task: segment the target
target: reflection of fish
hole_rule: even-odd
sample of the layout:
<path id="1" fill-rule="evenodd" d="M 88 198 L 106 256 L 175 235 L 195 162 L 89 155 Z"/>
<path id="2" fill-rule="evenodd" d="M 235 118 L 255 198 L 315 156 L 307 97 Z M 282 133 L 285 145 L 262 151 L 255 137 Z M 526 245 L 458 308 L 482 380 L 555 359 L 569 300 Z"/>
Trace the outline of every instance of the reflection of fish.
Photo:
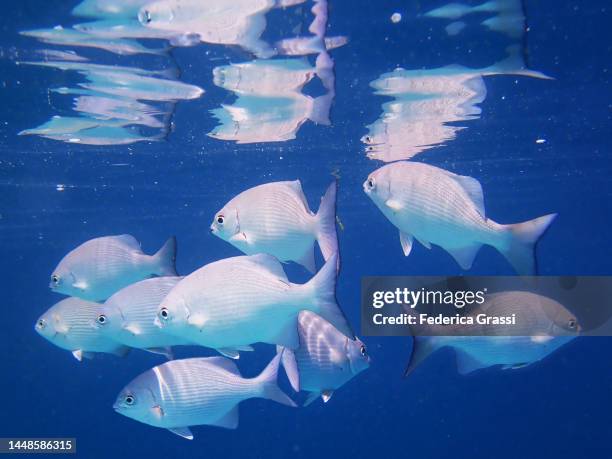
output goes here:
<path id="1" fill-rule="evenodd" d="M 279 261 L 266 253 L 257 255 L 233 257 L 208 264 L 187 276 L 169 293 L 160 306 L 157 322 L 164 331 L 220 351 L 227 355 L 233 355 L 244 346 L 259 342 L 281 345 L 293 349 L 298 347 L 297 318 L 300 311 L 307 309 L 317 313 L 336 326 L 342 333 L 352 337 L 352 332 L 335 299 L 335 290 L 337 255 L 332 256 L 316 275 L 308 283 L 299 285 L 289 282 Z"/>
<path id="2" fill-rule="evenodd" d="M 50 285 L 51 289 L 59 293 L 95 301 L 105 300 L 114 293 L 130 284 L 152 276 L 176 276 L 175 264 L 176 250 L 176 239 L 172 236 L 157 253 L 153 255 L 144 254 L 139 244 L 132 235 L 120 235 L 95 238 L 85 242 L 64 256 L 53 272 Z"/>
<path id="3" fill-rule="evenodd" d="M 57 346 L 70 351 L 80 361 L 84 357 L 91 358 L 96 353 L 110 353 L 124 356 L 128 351 L 127 347 L 101 334 L 92 324 L 95 319 L 97 310 L 100 304 L 72 297 L 62 300 L 54 305 L 37 320 L 35 330 L 42 336 Z"/>
<path id="4" fill-rule="evenodd" d="M 470 315 L 484 313 L 490 316 L 508 316 L 515 314 L 521 318 L 519 322 L 520 330 L 513 329 L 514 325 L 475 325 L 474 336 L 414 336 L 412 357 L 405 374 L 409 374 L 432 353 L 443 347 L 451 347 L 455 351 L 458 371 L 462 374 L 495 365 L 503 365 L 503 368 L 519 368 L 529 365 L 542 359 L 576 337 L 580 331 L 580 327 L 575 317 L 559 303 L 551 299 L 534 293 L 519 291 L 512 291 L 488 295 L 484 304 L 470 311 Z M 504 336 L 502 335 L 524 333 L 529 336 Z"/>
<path id="5" fill-rule="evenodd" d="M 323 197 L 317 215 L 311 212 L 299 181 L 291 182 L 276 182 L 260 185 L 245 191 L 233 198 L 215 215 L 211 228 L 214 235 L 228 242 L 246 254 L 267 253 L 273 255 L 281 261 L 294 261 L 304 266 L 311 272 L 315 272 L 314 244 L 316 240 L 326 261 L 337 252 L 338 248 L 335 221 L 336 183 L 332 183 Z"/>
<path id="6" fill-rule="evenodd" d="M 114 17 L 122 17 L 124 18 L 135 17 L 142 6 L 152 2 L 152 0 L 84 0 L 72 9 L 72 15 L 76 16 L 97 18 Z"/>
<path id="7" fill-rule="evenodd" d="M 334 391 L 338 389 L 359 373 L 369 367 L 370 359 L 366 351 L 365 345 L 358 339 L 351 339 L 342 334 L 329 323 L 316 314 L 309 311 L 303 311 L 299 313 L 298 323 L 300 346 L 294 351 L 284 349 L 282 357 L 282 363 L 295 391 L 303 390 L 310 393 L 306 404 L 312 403 L 320 395 L 325 403 L 330 399 Z"/>
<path id="8" fill-rule="evenodd" d="M 489 67 L 478 69 L 472 69 L 457 65 L 425 70 L 410 70 L 398 69 L 382 75 L 370 84 L 378 95 L 395 97 L 393 101 L 383 104 L 383 113 L 378 120 L 368 126 L 369 132 L 360 139 L 366 146 L 367 157 L 388 162 L 411 158 L 421 152 L 454 139 L 463 126 L 448 123 L 476 119 L 482 111 L 477 105 L 485 100 L 486 92 L 483 76 L 506 74 L 528 76 L 538 78 L 549 78 L 541 73 L 526 69 L 517 46 L 508 47 L 509 57 Z"/>
<path id="9" fill-rule="evenodd" d="M 46 43 L 61 45 L 96 48 L 122 55 L 139 54 L 162 54 L 166 52 L 168 48 L 147 48 L 136 41 L 123 39 L 109 39 L 97 38 L 89 34 L 73 29 L 68 29 L 58 26 L 51 29 L 42 29 L 23 31 L 19 34 L 36 38 Z"/>
<path id="10" fill-rule="evenodd" d="M 389 164 L 370 174 L 364 185 L 364 190 L 382 212 L 400 230 L 400 240 L 405 256 L 410 255 L 414 238 L 428 248 L 433 244 L 440 246 L 450 254 L 463 269 L 469 269 L 478 251 L 483 244 L 492 246 L 505 256 L 517 272 L 523 275 L 529 275 L 535 273 L 535 244 L 557 215 L 551 214 L 522 223 L 502 225 L 485 216 L 484 201 L 481 185 L 475 178 L 457 175 L 442 169 L 421 163 L 403 161 Z"/>
<path id="11" fill-rule="evenodd" d="M 241 401 L 253 398 L 264 398 L 289 406 L 295 406 L 294 402 L 277 386 L 277 378 L 280 356 L 276 356 L 258 377 L 249 379 L 243 378 L 233 362 L 222 357 L 197 358 L 169 361 L 143 373 L 133 380 L 120 392 L 113 407 L 118 413 L 143 423 L 166 429 L 187 439 L 194 439 L 189 427 L 195 425 L 210 425 L 232 429 L 238 426 L 238 405 Z"/>
<path id="12" fill-rule="evenodd" d="M 104 304 L 99 306 L 95 320 L 95 326 L 99 329 L 101 334 L 125 345 L 135 348 L 143 349 L 172 358 L 171 346 L 190 344 L 185 340 L 162 332 L 154 323 L 155 318 L 160 304 L 166 296 L 178 283 L 183 278 L 166 276 L 147 279 L 129 285 L 111 296 Z"/>

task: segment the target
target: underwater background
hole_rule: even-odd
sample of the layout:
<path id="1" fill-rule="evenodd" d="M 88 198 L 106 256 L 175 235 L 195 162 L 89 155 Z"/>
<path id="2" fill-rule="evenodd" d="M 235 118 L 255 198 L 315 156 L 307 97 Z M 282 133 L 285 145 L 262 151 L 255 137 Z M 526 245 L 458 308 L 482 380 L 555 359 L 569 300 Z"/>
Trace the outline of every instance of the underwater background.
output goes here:
<path id="1" fill-rule="evenodd" d="M 444 30 L 448 23 L 422 14 L 447 2 L 330 0 L 326 36 L 348 36 L 348 43 L 329 52 L 334 61 L 335 91 L 329 125 L 305 121 L 295 133 L 296 139 L 240 143 L 208 137 L 220 122 L 210 111 L 235 102 L 236 94 L 212 84 L 214 67 L 253 60 L 253 53 L 239 47 L 205 43 L 172 49 L 167 56 L 114 56 L 95 47 L 84 52 L 92 61 L 116 65 L 180 69 L 175 79 L 204 89 L 201 97 L 173 102 L 163 139 L 120 145 L 86 145 L 18 133 L 70 112 L 71 98 L 50 92 L 49 88 L 76 87 L 83 77 L 75 72 L 22 64 L 42 59 L 35 53 L 42 48 L 64 50 L 76 47 L 43 45 L 19 31 L 85 22 L 69 14 L 77 1 L 25 0 L 2 3 L 0 47 L 0 272 L 5 282 L 0 334 L 4 358 L 0 390 L 4 395 L 0 415 L 0 437 L 76 437 L 79 457 L 254 457 L 455 457 L 460 458 L 611 457 L 612 338 L 579 337 L 541 362 L 517 371 L 486 369 L 467 376 L 458 375 L 451 351 L 436 353 L 407 378 L 401 377 L 411 352 L 411 339 L 362 337 L 372 360 L 371 367 L 338 390 L 331 401 L 293 410 L 261 399 L 242 402 L 238 430 L 195 426 L 193 442 L 115 414 L 111 407 L 118 391 L 136 375 L 164 361 L 161 356 L 135 351 L 125 358 L 106 355 L 81 362 L 37 336 L 33 328 L 37 318 L 61 297 L 48 289 L 49 275 L 63 255 L 82 242 L 98 236 L 127 233 L 136 236 L 146 253 L 154 253 L 171 234 L 178 239 L 177 270 L 184 275 L 211 261 L 240 254 L 236 249 L 211 235 L 208 228 L 215 212 L 240 191 L 265 182 L 300 179 L 313 210 L 334 176 L 339 177 L 337 208 L 342 265 L 337 288 L 338 301 L 359 335 L 359 288 L 362 275 L 456 275 L 464 272 L 447 253 L 435 246 L 430 252 L 419 246 L 405 259 L 396 231 L 361 190 L 364 179 L 384 163 L 367 157 L 363 138 L 391 98 L 375 94 L 369 83 L 395 68 L 430 69 L 454 64 L 483 69 L 504 59 L 508 44 L 518 43 L 527 66 L 555 79 L 500 74 L 484 76 L 487 96 L 477 103 L 482 113 L 444 124 L 466 127 L 415 155 L 414 159 L 478 179 L 483 186 L 488 215 L 502 223 L 522 221 L 556 211 L 560 215 L 537 247 L 540 275 L 610 275 L 612 250 L 609 239 L 612 163 L 610 159 L 612 20 L 609 2 L 524 1 L 529 32 L 514 40 L 470 23 L 455 36 Z M 302 33 L 312 20 L 311 3 L 267 11 L 267 25 L 261 37 L 269 43 Z M 484 246 L 469 274 L 510 276 L 514 272 L 498 252 Z M 245 376 L 257 375 L 275 352 L 271 346 L 256 345 L 257 352 L 243 354 L 238 364 Z M 285 268 L 293 282 L 305 282 L 310 276 L 302 267 L 289 263 Z M 208 348 L 178 348 L 176 357 L 214 355 Z M 327 88 L 318 80 L 305 86 L 304 93 L 318 98 Z M 390 19 L 393 13 L 402 13 L 398 23 Z"/>

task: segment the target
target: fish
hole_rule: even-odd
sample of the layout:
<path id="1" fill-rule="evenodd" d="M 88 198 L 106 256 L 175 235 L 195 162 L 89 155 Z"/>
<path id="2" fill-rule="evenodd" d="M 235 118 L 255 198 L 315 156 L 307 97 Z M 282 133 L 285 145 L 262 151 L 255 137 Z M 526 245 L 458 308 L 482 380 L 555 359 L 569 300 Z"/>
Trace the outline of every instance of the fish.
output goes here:
<path id="1" fill-rule="evenodd" d="M 446 33 L 450 36 L 455 36 L 457 35 L 466 27 L 466 23 L 462 21 L 454 21 L 447 25 L 445 28 Z"/>
<path id="2" fill-rule="evenodd" d="M 172 346 L 192 344 L 180 337 L 163 333 L 154 323 L 159 305 L 166 296 L 178 283 L 183 277 L 164 276 L 146 279 L 127 286 L 114 294 L 98 307 L 94 325 L 99 329 L 101 334 L 132 348 L 143 349 L 153 353 L 164 355 L 169 359 L 173 359 Z"/>
<path id="3" fill-rule="evenodd" d="M 210 227 L 211 233 L 249 255 L 263 253 L 272 255 L 281 261 L 293 261 L 303 266 L 310 272 L 315 272 L 314 242 L 317 242 L 325 260 L 329 260 L 338 250 L 335 209 L 337 182 L 331 183 L 323 197 L 317 215 L 311 212 L 300 182 L 296 181 L 274 182 L 253 187 L 235 196 L 217 212 Z"/>
<path id="4" fill-rule="evenodd" d="M 71 352 L 76 359 L 80 361 L 84 358 L 91 358 L 98 353 L 107 353 L 124 356 L 129 352 L 129 348 L 101 334 L 92 325 L 100 304 L 73 297 L 69 297 L 60 301 L 47 310 L 35 323 L 35 331 L 44 338 L 55 345 Z"/>
<path id="5" fill-rule="evenodd" d="M 177 276 L 175 265 L 176 255 L 176 237 L 169 238 L 159 251 L 153 255 L 147 255 L 143 253 L 139 244 L 132 235 L 125 235 L 99 237 L 87 241 L 65 255 L 54 270 L 51 276 L 50 287 L 55 292 L 92 301 L 103 301 L 119 290 L 135 282 L 154 276 Z"/>
<path id="6" fill-rule="evenodd" d="M 370 364 L 370 358 L 363 342 L 357 338 L 351 339 L 338 331 L 335 327 L 315 313 L 306 310 L 299 313 L 298 326 L 300 345 L 295 351 L 289 349 L 277 348 L 282 354 L 282 363 L 293 388 L 297 393 L 301 390 L 309 393 L 305 405 L 310 404 L 319 397 L 327 404 L 334 392 L 358 374 L 368 368 Z"/>
<path id="7" fill-rule="evenodd" d="M 487 295 L 485 303 L 471 311 L 474 315 L 485 312 L 490 316 L 501 316 L 519 313 L 528 325 L 517 333 L 525 332 L 525 336 L 502 336 L 509 333 L 507 328 L 515 325 L 474 325 L 477 336 L 415 336 L 413 340 L 413 350 L 405 375 L 411 374 L 417 366 L 439 349 L 449 347 L 453 349 L 456 357 L 457 369 L 460 374 L 467 374 L 488 367 L 501 365 L 503 369 L 517 369 L 526 367 L 543 359 L 578 336 L 581 330 L 580 323 L 573 314 L 557 301 L 538 294 L 526 291 L 509 291 Z M 444 326 L 450 335 L 453 327 Z M 526 307 L 530 314 L 526 314 Z"/>
<path id="8" fill-rule="evenodd" d="M 449 253 L 465 271 L 470 269 L 477 253 L 483 244 L 490 245 L 499 251 L 520 275 L 532 275 L 536 273 L 535 245 L 558 215 L 553 213 L 521 223 L 502 225 L 486 217 L 482 187 L 478 181 L 471 177 L 458 175 L 440 168 L 417 162 L 401 161 L 383 166 L 370 174 L 363 185 L 364 192 L 399 231 L 401 245 L 405 256 L 410 255 L 415 239 L 428 249 L 434 243 Z"/>
<path id="9" fill-rule="evenodd" d="M 173 433 L 190 440 L 194 438 L 190 427 L 196 425 L 208 425 L 232 429 L 237 428 L 239 420 L 238 406 L 241 401 L 253 398 L 260 398 L 272 400 L 287 406 L 296 407 L 295 403 L 277 386 L 278 369 L 281 355 L 276 355 L 259 376 L 252 378 L 243 378 L 233 361 L 220 357 L 194 358 L 169 361 L 142 373 L 121 390 L 113 406 L 116 412 L 137 421 L 153 426 L 167 429 Z"/>
<path id="10" fill-rule="evenodd" d="M 273 256 L 266 254 L 258 254 L 223 259 L 206 265 L 187 276 L 174 287 L 162 302 L 155 323 L 165 332 L 176 335 L 200 345 L 214 349 L 227 356 L 237 359 L 242 348 L 258 342 L 280 345 L 292 349 L 299 347 L 297 323 L 298 315 L 301 310 L 310 310 L 322 316 L 347 336 L 353 337 L 351 329 L 335 299 L 337 254 L 333 255 L 310 281 L 304 284 L 293 284 L 288 280 L 280 262 Z"/>

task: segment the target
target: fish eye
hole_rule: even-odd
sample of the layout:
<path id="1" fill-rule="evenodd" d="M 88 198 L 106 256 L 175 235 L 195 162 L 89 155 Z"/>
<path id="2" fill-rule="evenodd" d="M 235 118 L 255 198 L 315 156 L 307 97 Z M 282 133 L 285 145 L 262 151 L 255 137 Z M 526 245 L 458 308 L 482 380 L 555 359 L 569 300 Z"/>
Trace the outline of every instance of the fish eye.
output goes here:
<path id="1" fill-rule="evenodd" d="M 164 320 L 168 320 L 169 316 L 169 312 L 167 308 L 161 308 L 159 314 L 160 318 Z"/>
<path id="2" fill-rule="evenodd" d="M 373 146 L 369 146 L 367 147 L 366 148 L 366 152 L 370 152 L 374 151 L 374 147 Z"/>
<path id="3" fill-rule="evenodd" d="M 46 326 L 46 321 L 42 318 L 37 321 L 36 327 L 41 330 L 45 328 Z"/>
<path id="4" fill-rule="evenodd" d="M 224 216 L 222 215 L 218 215 L 216 219 L 216 222 L 221 225 L 225 224 L 224 223 Z"/>
<path id="5" fill-rule="evenodd" d="M 366 136 L 365 136 L 364 140 L 366 141 L 364 142 L 368 144 L 372 142 L 372 137 L 368 135 Z"/>
<path id="6" fill-rule="evenodd" d="M 145 9 L 144 14 L 145 23 L 149 24 L 152 20 L 152 18 L 150 13 L 147 9 L 146 11 Z"/>
<path id="7" fill-rule="evenodd" d="M 56 285 L 59 284 L 60 279 L 58 275 L 54 274 L 51 277 L 52 283 Z"/>
<path id="8" fill-rule="evenodd" d="M 130 406 L 134 404 L 135 400 L 134 396 L 130 394 L 129 394 L 124 397 L 125 404 Z"/>
<path id="9" fill-rule="evenodd" d="M 97 323 L 101 325 L 105 325 L 107 322 L 107 318 L 104 314 L 100 314 L 97 318 Z"/>
<path id="10" fill-rule="evenodd" d="M 367 188 L 371 190 L 375 188 L 375 182 L 373 178 L 368 178 L 367 182 L 366 183 Z"/>
<path id="11" fill-rule="evenodd" d="M 360 348 L 360 352 L 363 357 L 366 357 L 367 355 L 367 353 L 365 345 L 362 345 Z"/>
<path id="12" fill-rule="evenodd" d="M 567 324 L 569 329 L 575 329 L 577 324 L 575 319 L 570 319 Z"/>

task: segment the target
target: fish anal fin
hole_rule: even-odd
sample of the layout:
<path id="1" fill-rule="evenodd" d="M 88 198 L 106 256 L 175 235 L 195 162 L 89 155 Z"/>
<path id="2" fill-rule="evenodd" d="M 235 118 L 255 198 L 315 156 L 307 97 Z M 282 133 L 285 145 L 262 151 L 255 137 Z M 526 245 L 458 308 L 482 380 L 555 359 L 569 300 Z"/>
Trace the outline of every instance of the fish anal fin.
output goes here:
<path id="1" fill-rule="evenodd" d="M 235 349 L 229 348 L 218 348 L 217 351 L 221 354 L 226 357 L 234 360 L 238 360 L 240 357 L 239 351 Z"/>
<path id="2" fill-rule="evenodd" d="M 415 236 L 413 236 L 418 242 L 426 248 L 429 249 L 431 249 L 431 244 L 427 241 L 419 238 Z"/>
<path id="3" fill-rule="evenodd" d="M 230 429 L 235 429 L 238 427 L 239 417 L 238 404 L 225 414 L 215 421 L 210 423 L 210 425 Z"/>
<path id="4" fill-rule="evenodd" d="M 327 403 L 331 398 L 333 394 L 333 391 L 331 390 L 326 390 L 321 393 L 321 397 L 324 403 Z"/>
<path id="5" fill-rule="evenodd" d="M 455 349 L 456 355 L 457 370 L 460 374 L 465 375 L 485 367 L 487 366 L 473 357 L 473 356 L 462 350 Z"/>
<path id="6" fill-rule="evenodd" d="M 303 406 L 307 406 L 311 404 L 316 400 L 318 399 L 321 394 L 317 392 L 310 392 L 308 396 L 304 402 Z"/>
<path id="7" fill-rule="evenodd" d="M 165 356 L 168 360 L 173 360 L 174 358 L 172 350 L 170 347 L 152 347 L 145 350 L 148 351 L 148 352 Z"/>
<path id="8" fill-rule="evenodd" d="M 171 428 L 168 428 L 169 431 L 177 435 L 189 440 L 193 440 L 194 437 L 189 427 L 175 427 Z"/>
<path id="9" fill-rule="evenodd" d="M 476 255 L 482 245 L 479 243 L 473 243 L 472 245 L 456 248 L 458 247 L 444 249 L 455 259 L 462 269 L 466 270 L 470 269 L 472 265 Z"/>

